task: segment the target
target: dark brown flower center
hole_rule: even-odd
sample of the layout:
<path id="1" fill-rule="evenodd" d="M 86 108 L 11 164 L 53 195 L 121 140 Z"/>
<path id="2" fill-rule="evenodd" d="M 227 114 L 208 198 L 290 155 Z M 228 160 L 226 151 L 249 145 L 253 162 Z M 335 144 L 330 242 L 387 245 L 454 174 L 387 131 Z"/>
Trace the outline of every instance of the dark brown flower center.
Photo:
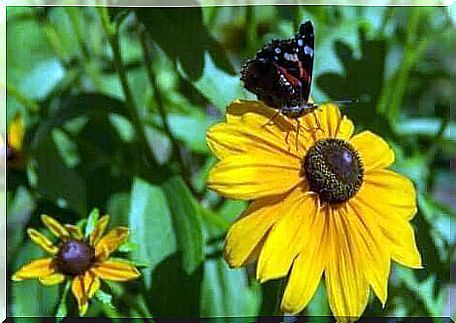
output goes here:
<path id="1" fill-rule="evenodd" d="M 58 252 L 56 256 L 56 261 L 59 271 L 64 274 L 69 275 L 79 275 L 87 271 L 92 264 L 94 259 L 95 252 L 94 248 L 87 243 L 82 241 L 74 240 L 68 240 L 61 245 Z"/>
<path id="2" fill-rule="evenodd" d="M 358 192 L 363 182 L 364 171 L 362 161 L 358 153 L 349 142 L 339 139 L 331 138 L 319 141 L 309 149 L 304 159 L 303 168 L 311 191 L 318 193 L 321 200 L 330 203 L 338 203 L 347 201 Z"/>

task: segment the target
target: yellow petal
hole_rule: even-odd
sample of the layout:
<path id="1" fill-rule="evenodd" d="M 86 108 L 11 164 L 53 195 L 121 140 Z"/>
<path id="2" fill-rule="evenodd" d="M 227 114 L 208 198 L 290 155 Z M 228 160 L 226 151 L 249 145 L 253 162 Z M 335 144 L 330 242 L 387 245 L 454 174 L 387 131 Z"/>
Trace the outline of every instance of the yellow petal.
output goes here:
<path id="1" fill-rule="evenodd" d="M 250 200 L 272 195 L 276 195 L 288 192 L 301 181 L 300 175 L 301 169 L 300 160 L 284 155 L 264 154 L 244 154 L 242 155 L 234 155 L 224 159 L 217 164 L 210 172 L 207 184 L 213 190 L 226 197 L 237 199 Z"/>
<path id="2" fill-rule="evenodd" d="M 77 276 L 73 279 L 72 286 L 72 292 L 77 301 L 80 316 L 84 316 L 86 313 L 88 309 L 88 296 L 86 292 L 85 282 L 83 274 L 79 276 Z"/>
<path id="3" fill-rule="evenodd" d="M 326 138 L 335 138 L 338 133 L 339 124 L 341 121 L 341 114 L 339 109 L 336 105 L 328 103 L 322 105 L 312 113 L 305 115 L 302 119 L 303 126 L 309 130 L 315 141 L 320 140 Z"/>
<path id="4" fill-rule="evenodd" d="M 100 287 L 100 280 L 98 276 L 91 269 L 84 274 L 84 284 L 85 290 L 89 299 L 93 297 Z"/>
<path id="5" fill-rule="evenodd" d="M 82 240 L 83 236 L 83 235 L 80 228 L 74 225 L 69 224 L 65 224 L 65 227 L 72 237 L 77 240 Z"/>
<path id="6" fill-rule="evenodd" d="M 238 123 L 243 123 L 254 128 L 263 127 L 267 124 L 271 126 L 267 128 L 273 131 L 277 130 L 281 132 L 286 132 L 295 128 L 291 122 L 283 115 L 279 113 L 277 109 L 269 107 L 260 101 L 241 100 L 237 100 L 228 105 L 226 113 L 227 123 L 235 124 Z M 272 122 L 270 122 L 272 118 Z"/>
<path id="7" fill-rule="evenodd" d="M 31 240 L 36 244 L 42 248 L 47 252 L 53 255 L 55 255 L 58 251 L 58 247 L 53 245 L 53 243 L 45 236 L 36 230 L 31 228 L 27 230 L 27 232 Z"/>
<path id="8" fill-rule="evenodd" d="M 90 244 L 95 246 L 104 233 L 110 219 L 109 215 L 106 215 L 101 218 L 98 221 L 94 229 L 90 235 Z"/>
<path id="9" fill-rule="evenodd" d="M 307 195 L 299 188 L 294 190 L 280 202 L 280 217 L 271 230 L 262 249 L 258 262 L 257 269 L 257 278 L 261 282 L 282 277 L 287 274 L 294 259 L 302 248 L 308 237 L 318 231 L 321 232 L 323 226 L 323 222 L 319 221 L 318 206 L 316 197 Z"/>
<path id="10" fill-rule="evenodd" d="M 356 203 L 352 203 L 353 200 L 346 205 L 347 209 L 339 211 L 339 216 L 343 217 L 343 221 L 348 229 L 351 233 L 350 238 L 350 242 L 353 247 L 354 256 L 363 272 L 365 277 L 384 307 L 387 297 L 387 287 L 390 268 L 390 255 L 388 245 L 388 241 L 383 235 L 378 225 L 376 213 L 370 212 L 366 212 L 367 210 L 362 208 L 358 208 Z"/>
<path id="11" fill-rule="evenodd" d="M 408 221 L 416 214 L 416 192 L 413 183 L 408 179 L 394 172 L 387 170 L 379 170 L 375 169 L 365 174 L 364 184 L 357 195 L 363 195 L 363 200 L 370 205 L 381 214 L 387 216 L 390 214 L 396 214 Z M 371 202 L 376 201 L 376 203 Z"/>
<path id="12" fill-rule="evenodd" d="M 54 273 L 54 274 L 44 277 L 39 278 L 40 283 L 44 285 L 49 286 L 58 284 L 62 283 L 65 279 L 65 275 L 61 273 Z"/>
<path id="13" fill-rule="evenodd" d="M 24 139 L 25 128 L 23 120 L 19 113 L 17 114 L 10 125 L 8 132 L 8 135 L 7 140 L 10 147 L 18 151 L 22 151 L 23 137 Z"/>
<path id="14" fill-rule="evenodd" d="M 337 138 L 345 140 L 349 140 L 351 138 L 354 131 L 354 125 L 352 121 L 345 116 L 343 116 L 338 128 L 337 132 L 336 137 Z"/>
<path id="15" fill-rule="evenodd" d="M 244 123 L 231 124 L 225 123 L 220 123 L 210 128 L 207 133 L 207 137 L 208 145 L 218 158 L 222 159 L 231 155 L 241 154 L 245 153 L 254 154 L 258 153 L 260 154 L 269 153 L 290 155 L 295 158 L 302 158 L 303 147 L 300 148 L 301 153 L 297 153 L 295 147 L 295 141 L 291 139 L 292 132 L 286 138 L 287 134 L 279 131 L 271 131 L 275 129 L 268 126 L 260 125 L 255 128 Z"/>
<path id="16" fill-rule="evenodd" d="M 63 240 L 66 240 L 70 238 L 70 235 L 66 228 L 59 223 L 58 221 L 51 217 L 43 214 L 41 217 L 42 221 L 46 226 L 54 235 Z"/>
<path id="17" fill-rule="evenodd" d="M 385 194 L 393 196 L 393 192 L 388 192 L 378 196 L 378 192 L 371 191 L 372 186 L 365 186 L 350 203 L 363 214 L 372 214 L 377 220 L 378 225 L 387 242 L 385 244 L 390 251 L 392 259 L 405 266 L 416 268 L 421 268 L 421 256 L 416 246 L 413 228 L 404 216 L 410 213 L 403 212 L 403 208 L 396 208 L 388 203 L 390 199 L 384 197 Z M 371 198 L 377 194 L 376 200 Z M 415 208 L 413 202 L 411 208 Z M 375 202 L 380 200 L 381 203 Z"/>
<path id="18" fill-rule="evenodd" d="M 105 261 L 93 267 L 93 272 L 102 279 L 121 282 L 130 280 L 138 278 L 141 274 L 134 266 L 126 262 L 123 262 L 111 260 L 109 261 Z"/>
<path id="19" fill-rule="evenodd" d="M 363 274 L 355 255 L 354 247 L 350 241 L 350 237 L 352 233 L 338 213 L 331 212 L 327 214 L 328 236 L 331 242 L 325 273 L 325 278 L 329 304 L 332 312 L 338 321 L 352 321 L 358 318 L 364 310 L 367 304 L 369 292 L 369 285 Z"/>
<path id="20" fill-rule="evenodd" d="M 95 247 L 95 255 L 98 261 L 102 261 L 108 258 L 110 254 L 116 250 L 120 245 L 124 243 L 128 236 L 129 232 L 128 228 L 124 227 L 117 227 L 110 231 L 109 233 L 99 240 Z"/>
<path id="21" fill-rule="evenodd" d="M 393 163 L 395 158 L 394 153 L 390 148 L 388 144 L 380 137 L 376 135 L 369 131 L 364 131 L 359 134 L 355 135 L 350 141 L 354 145 L 355 149 L 359 152 L 362 158 L 364 166 L 365 171 L 367 172 L 372 169 L 378 169 L 385 168 L 389 166 Z"/>
<path id="22" fill-rule="evenodd" d="M 325 231 L 325 215 L 314 211 L 311 222 L 306 231 L 302 232 L 305 239 L 302 244 L 300 253 L 293 263 L 291 273 L 282 299 L 281 308 L 284 312 L 295 314 L 301 312 L 311 299 L 317 288 L 327 261 L 328 254 L 327 245 L 327 235 Z"/>
<path id="23" fill-rule="evenodd" d="M 39 259 L 32 261 L 24 266 L 12 276 L 12 280 L 19 281 L 26 279 L 42 278 L 53 274 L 55 271 L 55 265 L 53 262 L 53 258 L 42 258 L 44 259 Z"/>
<path id="24" fill-rule="evenodd" d="M 100 280 L 95 273 L 90 270 L 83 274 L 75 277 L 72 283 L 72 292 L 76 299 L 78 304 L 79 312 L 81 316 L 85 315 L 88 309 L 89 301 L 100 288 Z"/>
<path id="25" fill-rule="evenodd" d="M 248 261 L 250 256 L 280 215 L 280 201 L 284 198 L 281 196 L 277 197 L 269 197 L 256 200 L 252 202 L 242 215 L 230 228 L 227 235 L 224 248 L 224 256 L 226 260 L 231 267 L 239 267 L 243 265 Z"/>

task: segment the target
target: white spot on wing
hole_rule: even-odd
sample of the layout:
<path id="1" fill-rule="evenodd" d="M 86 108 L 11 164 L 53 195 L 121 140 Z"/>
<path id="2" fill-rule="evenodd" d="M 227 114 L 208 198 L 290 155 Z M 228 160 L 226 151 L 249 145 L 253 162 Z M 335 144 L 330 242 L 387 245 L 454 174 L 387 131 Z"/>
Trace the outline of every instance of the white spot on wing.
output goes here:
<path id="1" fill-rule="evenodd" d="M 313 54 L 313 49 L 311 47 L 307 46 L 304 47 L 304 52 L 305 54 L 311 56 L 312 58 Z"/>
<path id="2" fill-rule="evenodd" d="M 281 53 L 281 49 L 278 47 L 275 48 L 275 53 L 280 54 Z"/>
<path id="3" fill-rule="evenodd" d="M 297 44 L 298 42 L 298 46 L 301 46 L 299 47 L 303 46 L 304 42 L 303 39 L 298 39 Z"/>

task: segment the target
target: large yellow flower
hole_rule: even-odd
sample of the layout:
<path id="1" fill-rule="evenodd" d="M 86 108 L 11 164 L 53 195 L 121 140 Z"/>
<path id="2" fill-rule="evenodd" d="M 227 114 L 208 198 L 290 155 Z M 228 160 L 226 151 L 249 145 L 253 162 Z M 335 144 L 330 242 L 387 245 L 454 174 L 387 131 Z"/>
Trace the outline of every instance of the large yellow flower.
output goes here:
<path id="1" fill-rule="evenodd" d="M 100 288 L 100 279 L 122 282 L 138 278 L 140 274 L 138 270 L 128 262 L 108 259 L 113 252 L 127 239 L 129 232 L 128 228 L 122 227 L 116 227 L 103 236 L 110 218 L 107 214 L 99 219 L 90 235 L 85 240 L 79 227 L 67 224 L 63 226 L 50 216 L 42 215 L 42 221 L 51 232 L 62 241 L 56 246 L 45 236 L 34 229 L 28 228 L 27 232 L 32 241 L 49 253 L 51 257 L 34 260 L 24 266 L 13 275 L 12 279 L 16 281 L 27 279 L 38 279 L 44 285 L 53 285 L 61 283 L 67 278 L 72 280 L 71 286 L 73 294 L 77 300 L 80 316 L 84 315 L 88 308 L 88 302 Z"/>
<path id="2" fill-rule="evenodd" d="M 383 139 L 368 131 L 353 136 L 354 125 L 347 117 L 342 117 L 338 108 L 332 104 L 322 105 L 313 115 L 309 114 L 299 119 L 302 129 L 296 139 L 296 121 L 288 119 L 258 101 L 235 101 L 227 108 L 227 122 L 215 125 L 207 132 L 207 140 L 211 149 L 220 160 L 209 173 L 208 184 L 211 189 L 226 197 L 253 201 L 228 232 L 223 255 L 231 267 L 239 267 L 257 259 L 256 275 L 261 282 L 289 275 L 281 306 L 283 312 L 298 313 L 308 304 L 324 274 L 329 303 L 333 314 L 341 320 L 353 320 L 360 316 L 367 305 L 370 287 L 384 305 L 387 298 L 387 285 L 391 259 L 408 267 L 421 268 L 421 259 L 415 244 L 414 232 L 409 222 L 416 212 L 416 192 L 410 180 L 386 168 L 394 162 L 394 153 Z"/>

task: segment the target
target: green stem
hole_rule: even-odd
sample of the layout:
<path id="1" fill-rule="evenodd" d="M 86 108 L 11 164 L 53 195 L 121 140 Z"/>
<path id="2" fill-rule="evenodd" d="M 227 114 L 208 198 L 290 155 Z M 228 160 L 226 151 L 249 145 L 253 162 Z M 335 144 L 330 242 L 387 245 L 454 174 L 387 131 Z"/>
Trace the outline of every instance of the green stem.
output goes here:
<path id="1" fill-rule="evenodd" d="M 407 39 L 404 52 L 404 57 L 398 73 L 398 77 L 395 86 L 391 88 L 393 91 L 391 106 L 390 104 L 388 115 L 394 129 L 396 126 L 401 104 L 402 104 L 405 93 L 408 83 L 409 74 L 411 69 L 415 63 L 421 52 L 424 48 L 422 41 L 420 46 L 417 46 L 416 37 L 420 14 L 420 9 L 418 8 L 412 11 L 407 30 Z"/>
<path id="2" fill-rule="evenodd" d="M 164 130 L 171 142 L 173 153 L 173 157 L 177 158 L 178 163 L 179 163 L 183 179 L 193 195 L 200 198 L 202 194 L 197 191 L 192 183 L 189 169 L 184 161 L 178 141 L 172 132 L 168 122 L 162 98 L 159 90 L 151 63 L 152 63 L 152 54 L 148 45 L 147 31 L 142 27 L 139 33 L 144 56 L 144 61 L 149 81 L 153 90 L 158 109 L 162 122 Z"/>
<path id="3" fill-rule="evenodd" d="M 7 90 L 7 94 L 12 96 L 18 102 L 24 106 L 29 112 L 33 113 L 37 113 L 40 109 L 39 105 L 34 101 L 25 97 L 17 88 L 10 84 L 7 84 L 6 88 Z"/>
<path id="4" fill-rule="evenodd" d="M 140 140 L 143 144 L 145 149 L 145 155 L 149 163 L 153 165 L 158 165 L 148 143 L 144 128 L 141 122 L 133 96 L 128 83 L 126 70 L 122 62 L 121 52 L 120 48 L 118 30 L 110 23 L 108 13 L 106 7 L 99 7 L 98 10 L 102 23 L 104 29 L 108 37 L 108 40 L 112 50 L 117 71 L 120 79 L 126 102 L 126 104 L 131 121 Z"/>
<path id="5" fill-rule="evenodd" d="M 64 288 L 62 292 L 61 297 L 55 316 L 57 318 L 57 322 L 58 322 L 62 319 L 67 316 L 66 299 L 71 286 L 72 280 L 68 279 L 65 284 Z"/>
<path id="6" fill-rule="evenodd" d="M 253 5 L 250 5 L 246 7 L 246 15 L 247 33 L 246 35 L 247 39 L 247 43 L 248 53 L 250 53 L 255 52 L 257 37 L 257 26 L 255 16 L 255 9 Z"/>
<path id="7" fill-rule="evenodd" d="M 71 24 L 76 37 L 78 43 L 84 58 L 87 60 L 91 59 L 90 58 L 90 54 L 82 36 L 82 33 L 80 24 L 79 15 L 80 13 L 79 8 L 74 8 L 68 7 L 70 8 L 66 8 L 67 14 L 69 15 Z"/>

